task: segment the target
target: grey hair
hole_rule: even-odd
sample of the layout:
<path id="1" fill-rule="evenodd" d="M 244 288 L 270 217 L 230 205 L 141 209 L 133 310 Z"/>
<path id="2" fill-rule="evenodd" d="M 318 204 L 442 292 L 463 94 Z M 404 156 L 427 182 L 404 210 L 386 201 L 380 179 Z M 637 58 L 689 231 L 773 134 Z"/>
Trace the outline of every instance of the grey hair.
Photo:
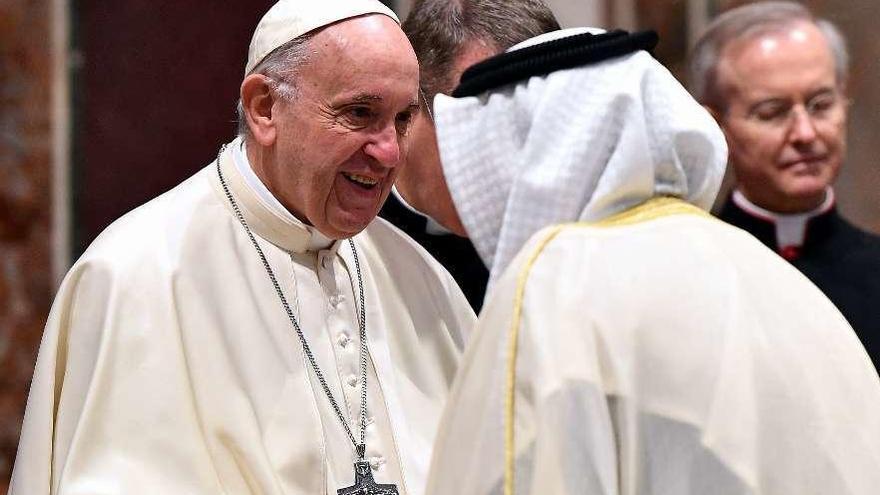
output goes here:
<path id="1" fill-rule="evenodd" d="M 450 73 L 458 56 L 466 43 L 476 41 L 500 52 L 524 40 L 551 31 L 559 30 L 560 26 L 552 12 L 541 0 L 416 0 L 401 27 L 412 45 L 420 66 L 421 87 L 425 101 L 430 101 L 436 93 L 448 91 L 458 82 L 450 80 Z"/>
<path id="2" fill-rule="evenodd" d="M 307 33 L 288 42 L 274 50 L 256 65 L 247 75 L 260 74 L 267 76 L 272 80 L 271 89 L 285 99 L 291 102 L 296 96 L 298 72 L 308 61 L 311 54 L 310 43 L 314 33 Z M 237 131 L 239 136 L 243 138 L 251 136 L 242 101 L 239 97 L 237 104 Z"/>
<path id="3" fill-rule="evenodd" d="M 828 20 L 815 17 L 807 8 L 798 3 L 790 1 L 770 1 L 750 4 L 727 11 L 711 22 L 695 45 L 688 60 L 688 83 L 690 91 L 699 102 L 717 110 L 724 111 L 726 107 L 718 79 L 717 71 L 720 58 L 725 47 L 733 41 L 752 39 L 765 34 L 782 30 L 798 22 L 811 22 L 824 34 L 832 53 L 834 59 L 837 84 L 841 87 L 845 87 L 849 72 L 850 57 L 845 39 L 839 29 Z"/>

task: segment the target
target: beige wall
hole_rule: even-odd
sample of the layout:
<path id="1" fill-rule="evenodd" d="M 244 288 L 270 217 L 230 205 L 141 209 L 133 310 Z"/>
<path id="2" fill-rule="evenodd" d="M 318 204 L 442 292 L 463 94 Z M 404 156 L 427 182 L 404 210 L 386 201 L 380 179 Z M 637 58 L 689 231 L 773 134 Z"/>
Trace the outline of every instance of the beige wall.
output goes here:
<path id="1" fill-rule="evenodd" d="M 858 225 L 880 233 L 880 151 L 880 141 L 878 134 L 880 127 L 880 39 L 877 35 L 875 23 L 880 19 L 880 1 L 875 0 L 808 1 L 817 14 L 827 18 L 839 26 L 848 39 L 852 60 L 851 77 L 849 87 L 852 100 L 849 123 L 849 147 L 848 158 L 837 184 L 839 203 L 844 214 Z"/>
<path id="2" fill-rule="evenodd" d="M 549 5 L 556 15 L 563 27 L 584 26 L 601 26 L 605 24 L 607 6 L 603 0 L 545 0 L 545 3 Z M 618 0 L 617 3 L 622 4 L 633 0 Z"/>
<path id="3" fill-rule="evenodd" d="M 51 267 L 52 156 L 53 145 L 51 11 L 51 0 L 11 0 L 0 3 L 0 493 L 4 493 L 18 442 L 20 423 L 37 348 L 55 287 Z"/>
<path id="4" fill-rule="evenodd" d="M 544 0 L 554 11 L 563 27 L 580 26 L 597 26 L 604 23 L 607 8 L 606 3 L 610 1 L 623 4 L 630 3 L 636 0 Z M 400 17 L 404 20 L 414 0 L 392 0 L 386 3 L 391 5 Z"/>

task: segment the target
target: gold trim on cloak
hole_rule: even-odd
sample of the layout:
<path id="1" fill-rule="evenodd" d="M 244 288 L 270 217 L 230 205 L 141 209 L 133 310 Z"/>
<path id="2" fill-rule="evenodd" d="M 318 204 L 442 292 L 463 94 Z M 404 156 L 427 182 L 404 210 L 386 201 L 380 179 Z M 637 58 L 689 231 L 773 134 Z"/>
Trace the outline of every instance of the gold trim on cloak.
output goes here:
<path id="1" fill-rule="evenodd" d="M 637 224 L 660 218 L 674 215 L 687 214 L 711 217 L 707 212 L 678 198 L 670 197 L 656 197 L 627 210 L 597 222 L 582 222 L 561 224 L 552 228 L 538 244 L 526 261 L 517 278 L 517 286 L 514 298 L 514 309 L 508 343 L 508 359 L 505 401 L 505 447 L 504 495 L 514 495 L 515 438 L 514 432 L 516 372 L 519 332 L 525 288 L 531 269 L 548 244 L 558 236 L 562 231 L 574 228 L 606 228 Z"/>

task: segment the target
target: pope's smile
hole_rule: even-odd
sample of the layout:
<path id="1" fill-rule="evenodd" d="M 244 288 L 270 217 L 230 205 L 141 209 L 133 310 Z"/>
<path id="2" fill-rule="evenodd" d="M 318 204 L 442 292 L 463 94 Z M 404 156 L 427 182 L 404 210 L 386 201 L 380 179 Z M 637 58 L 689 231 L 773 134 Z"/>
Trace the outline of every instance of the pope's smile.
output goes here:
<path id="1" fill-rule="evenodd" d="M 380 182 L 376 179 L 361 175 L 343 172 L 342 175 L 351 182 L 357 185 L 366 189 L 372 189 Z"/>

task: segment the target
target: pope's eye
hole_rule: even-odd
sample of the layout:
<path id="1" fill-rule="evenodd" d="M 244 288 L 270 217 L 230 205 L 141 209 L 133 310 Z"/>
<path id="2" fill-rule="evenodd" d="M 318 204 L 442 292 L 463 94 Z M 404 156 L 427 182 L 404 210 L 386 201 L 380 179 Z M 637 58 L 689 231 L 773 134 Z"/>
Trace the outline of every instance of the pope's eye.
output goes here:
<path id="1" fill-rule="evenodd" d="M 357 118 L 368 118 L 371 116 L 371 112 L 369 108 L 365 107 L 355 107 L 350 110 L 351 115 Z"/>
<path id="2" fill-rule="evenodd" d="M 344 118 L 351 124 L 355 126 L 362 127 L 369 125 L 373 119 L 375 114 L 371 108 L 367 106 L 353 106 L 345 109 L 343 113 Z"/>

